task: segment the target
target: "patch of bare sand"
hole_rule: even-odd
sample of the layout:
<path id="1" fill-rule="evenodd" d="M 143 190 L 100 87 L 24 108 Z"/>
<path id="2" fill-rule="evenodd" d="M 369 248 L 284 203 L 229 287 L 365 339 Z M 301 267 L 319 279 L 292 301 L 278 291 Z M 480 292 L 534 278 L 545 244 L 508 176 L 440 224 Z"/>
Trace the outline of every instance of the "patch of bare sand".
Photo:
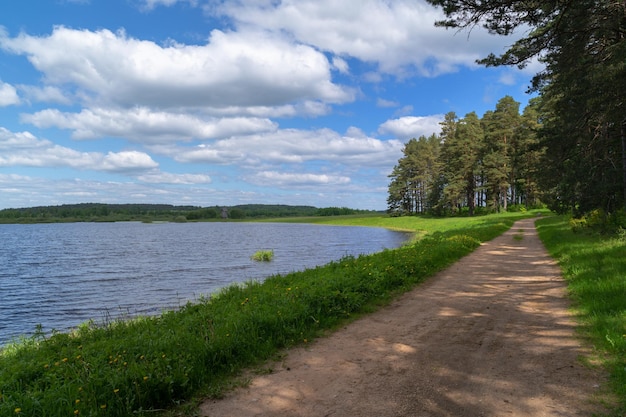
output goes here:
<path id="1" fill-rule="evenodd" d="M 533 219 L 519 221 L 505 234 L 483 245 L 473 253 L 379 311 L 356 321 L 329 336 L 307 346 L 289 350 L 283 362 L 275 365 L 273 374 L 255 377 L 249 387 L 236 390 L 220 400 L 207 400 L 201 407 L 201 415 L 206 417 L 289 416 L 300 417 L 323 416 L 395 417 L 492 416 L 590 416 L 602 409 L 596 397 L 605 378 L 598 372 L 582 365 L 578 360 L 584 351 L 574 333 L 575 324 L 568 309 L 564 283 L 555 262 L 549 257 L 537 236 Z"/>

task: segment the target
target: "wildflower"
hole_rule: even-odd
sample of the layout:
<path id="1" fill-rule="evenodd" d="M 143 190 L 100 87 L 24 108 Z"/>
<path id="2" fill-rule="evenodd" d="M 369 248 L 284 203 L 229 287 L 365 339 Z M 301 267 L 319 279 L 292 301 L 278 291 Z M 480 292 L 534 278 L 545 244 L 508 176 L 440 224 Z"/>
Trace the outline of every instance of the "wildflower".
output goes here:
<path id="1" fill-rule="evenodd" d="M 143 356 L 142 354 L 139 359 L 142 360 L 145 358 L 144 354 Z"/>
<path id="2" fill-rule="evenodd" d="M 117 388 L 112 391 L 116 394 L 119 393 L 120 390 Z"/>
<path id="3" fill-rule="evenodd" d="M 75 402 L 76 406 L 77 405 L 80 403 L 80 399 L 76 399 Z"/>
<path id="4" fill-rule="evenodd" d="M 143 379 L 145 381 L 146 381 L 150 378 L 148 376 L 144 376 Z"/>
<path id="5" fill-rule="evenodd" d="M 74 410 L 74 415 L 78 415 L 79 414 L 79 410 L 77 409 Z"/>
<path id="6" fill-rule="evenodd" d="M 44 367 L 46 369 L 50 368 L 49 367 L 49 364 L 45 364 Z"/>
<path id="7" fill-rule="evenodd" d="M 17 414 L 20 414 L 22 410 L 21 408 L 17 408 L 13 411 Z"/>
<path id="8" fill-rule="evenodd" d="M 64 358 L 63 357 L 62 362 L 66 363 L 68 360 L 68 358 Z"/>
<path id="9" fill-rule="evenodd" d="M 162 358 L 165 358 L 167 356 L 164 354 L 163 353 Z"/>
<path id="10" fill-rule="evenodd" d="M 105 409 L 107 408 L 107 405 L 105 404 L 103 404 L 99 407 L 104 410 Z"/>

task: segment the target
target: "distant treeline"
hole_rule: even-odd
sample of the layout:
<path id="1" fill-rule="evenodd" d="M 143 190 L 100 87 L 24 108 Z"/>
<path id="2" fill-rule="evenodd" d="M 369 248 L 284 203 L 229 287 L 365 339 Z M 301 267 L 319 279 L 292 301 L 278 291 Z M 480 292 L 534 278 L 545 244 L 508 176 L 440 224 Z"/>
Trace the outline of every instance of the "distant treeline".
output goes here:
<path id="1" fill-rule="evenodd" d="M 58 222 L 95 221 L 175 221 L 180 222 L 219 219 L 249 219 L 343 215 L 372 213 L 372 211 L 353 209 L 342 207 L 317 208 L 312 206 L 271 205 L 255 204 L 228 206 L 201 207 L 197 206 L 180 206 L 161 204 L 117 204 L 84 203 L 80 204 L 70 204 L 55 206 L 43 206 L 27 208 L 4 209 L 0 211 L 0 223 L 35 223 Z"/>

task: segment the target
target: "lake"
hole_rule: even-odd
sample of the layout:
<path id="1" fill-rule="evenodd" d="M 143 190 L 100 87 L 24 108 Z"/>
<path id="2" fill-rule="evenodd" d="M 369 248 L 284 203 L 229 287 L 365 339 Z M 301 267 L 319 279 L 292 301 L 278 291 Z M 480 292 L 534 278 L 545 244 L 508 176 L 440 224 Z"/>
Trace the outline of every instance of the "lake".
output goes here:
<path id="1" fill-rule="evenodd" d="M 398 247 L 408 239 L 406 234 L 378 228 L 279 223 L 154 223 L 124 222 L 120 223 L 84 223 L 13 225 L 0 225 L 0 346 L 19 336 L 32 334 L 39 324 L 47 334 L 53 329 L 63 332 L 91 319 L 98 323 L 122 316 L 158 314 L 164 310 L 173 309 L 212 293 L 232 283 L 259 280 L 275 274 L 282 274 L 322 265 L 349 255 L 367 254 Z M 257 250 L 275 250 L 272 262 L 255 262 L 250 258 Z"/>

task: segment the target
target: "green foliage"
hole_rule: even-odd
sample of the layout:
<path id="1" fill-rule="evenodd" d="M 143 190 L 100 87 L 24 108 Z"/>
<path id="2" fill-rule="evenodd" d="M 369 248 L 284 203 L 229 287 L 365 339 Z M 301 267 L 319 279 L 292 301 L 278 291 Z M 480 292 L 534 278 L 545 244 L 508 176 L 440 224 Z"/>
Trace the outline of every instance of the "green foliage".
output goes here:
<path id="1" fill-rule="evenodd" d="M 0 416 L 31 416 L 44 417 L 76 415 L 107 416 L 153 415 L 152 411 L 169 407 L 188 400 L 199 393 L 219 395 L 228 380 L 240 370 L 268 358 L 281 348 L 310 341 L 321 332 L 369 311 L 449 265 L 476 248 L 481 241 L 495 237 L 511 226 L 515 216 L 493 216 L 481 219 L 459 219 L 423 222 L 414 218 L 398 218 L 402 226 L 417 231 L 432 227 L 427 235 L 411 245 L 366 256 L 348 257 L 324 266 L 300 272 L 270 277 L 262 283 L 255 282 L 227 287 L 213 296 L 156 317 L 146 317 L 125 321 L 114 321 L 101 328 L 87 323 L 70 334 L 56 334 L 46 339 L 40 334 L 0 350 Z M 395 219 L 363 217 L 370 225 Z"/>
<path id="2" fill-rule="evenodd" d="M 280 218 L 294 216 L 324 216 L 354 214 L 375 213 L 371 211 L 332 207 L 326 208 L 318 208 L 310 206 L 264 205 L 257 204 L 241 205 L 230 207 L 209 207 L 203 208 L 192 206 L 176 206 L 160 204 L 107 204 L 86 203 L 78 204 L 0 210 L 0 223 L 38 223 L 95 221 L 104 222 L 127 221 L 140 221 L 144 222 L 163 221 L 183 222 L 188 221 L 216 220 L 224 208 L 229 214 L 229 218 L 238 220 L 245 219 Z"/>
<path id="3" fill-rule="evenodd" d="M 573 212 L 579 216 L 599 208 L 611 213 L 626 206 L 626 123 L 624 98 L 626 93 L 626 3 L 608 0 L 523 2 L 511 0 L 488 0 L 477 2 L 454 0 L 428 0 L 432 5 L 441 6 L 446 16 L 438 25 L 450 28 L 470 28 L 479 24 L 495 34 L 507 35 L 523 27 L 524 34 L 509 49 L 499 56 L 492 54 L 479 62 L 488 66 L 509 65 L 523 67 L 535 58 L 541 58 L 545 68 L 533 78 L 532 90 L 539 93 L 539 114 L 542 124 L 529 144 L 528 150 L 535 161 L 541 152 L 542 164 L 538 183 L 524 175 L 522 183 L 509 182 L 514 193 L 520 185 L 530 187 L 532 199 L 537 198 L 534 188 L 539 183 L 544 192 L 543 199 L 554 210 L 560 213 Z"/>
<path id="4" fill-rule="evenodd" d="M 256 252 L 251 256 L 252 261 L 253 260 L 258 261 L 268 262 L 273 260 L 274 254 L 273 250 L 260 250 Z"/>
<path id="5" fill-rule="evenodd" d="M 582 330 L 604 359 L 611 373 L 612 384 L 621 404 L 621 411 L 616 415 L 626 414 L 626 279 L 626 260 L 625 251 L 626 241 L 619 236 L 602 235 L 597 233 L 575 233 L 569 226 L 567 216 L 554 216 L 537 221 L 539 235 L 553 257 L 557 259 L 567 282 L 577 315 L 582 325 Z"/>
<path id="6" fill-rule="evenodd" d="M 573 232 L 589 231 L 594 232 L 598 232 L 604 234 L 612 234 L 616 235 L 622 233 L 626 228 L 626 210 L 618 210 L 614 213 L 608 214 L 601 209 L 595 209 L 578 218 L 572 218 L 569 220 L 569 224 Z"/>
<path id="7" fill-rule="evenodd" d="M 539 125 L 539 116 L 536 101 L 531 101 L 521 117 L 519 113 L 519 104 L 508 95 L 497 102 L 495 111 L 487 111 L 481 120 L 473 111 L 459 120 L 453 111 L 445 115 L 440 135 L 428 138 L 411 139 L 405 146 L 402 157 L 392 171 L 388 192 L 388 213 L 394 216 L 429 213 L 440 216 L 449 215 L 474 215 L 479 213 L 507 211 L 509 204 L 529 208 L 539 205 L 540 190 L 538 184 L 542 151 L 537 145 L 536 131 Z"/>
<path id="8" fill-rule="evenodd" d="M 418 139 L 412 139 L 408 141 L 403 150 L 403 157 L 399 160 L 397 165 L 389 176 L 391 180 L 389 187 L 388 208 L 387 212 L 394 216 L 423 213 L 431 209 L 430 195 L 435 192 L 440 174 L 440 163 L 438 159 L 442 140 L 435 134 L 427 138 L 423 136 Z"/>
<path id="9" fill-rule="evenodd" d="M 321 208 L 316 211 L 315 216 L 340 216 L 351 215 L 370 212 L 370 211 L 353 209 L 345 207 L 330 207 L 326 208 Z"/>

